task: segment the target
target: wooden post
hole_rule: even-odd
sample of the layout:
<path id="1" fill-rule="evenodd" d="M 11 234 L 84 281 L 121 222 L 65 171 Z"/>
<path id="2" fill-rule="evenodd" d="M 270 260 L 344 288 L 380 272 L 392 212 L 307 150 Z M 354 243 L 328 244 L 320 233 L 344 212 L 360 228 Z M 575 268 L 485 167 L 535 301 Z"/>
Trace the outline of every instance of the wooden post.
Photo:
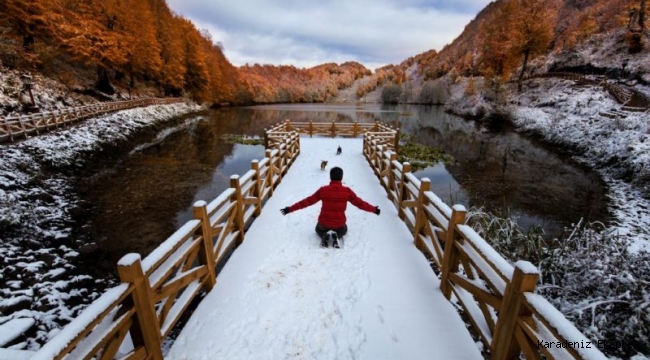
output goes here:
<path id="1" fill-rule="evenodd" d="M 216 278 L 214 254 L 214 249 L 212 229 L 207 211 L 207 203 L 204 201 L 196 201 L 193 206 L 193 211 L 194 219 L 197 219 L 201 221 L 202 235 L 203 242 L 198 255 L 199 261 L 202 265 L 206 266 L 208 270 L 207 277 L 204 285 L 208 293 L 216 284 Z"/>
<path id="2" fill-rule="evenodd" d="M 232 175 L 230 178 L 230 187 L 235 189 L 235 220 L 235 224 L 239 232 L 237 239 L 237 243 L 238 245 L 242 243 L 244 239 L 244 232 L 245 228 L 244 217 L 244 207 L 242 194 L 241 190 L 241 186 L 238 175 Z"/>
<path id="3" fill-rule="evenodd" d="M 418 195 L 413 235 L 414 235 L 414 243 L 417 247 L 418 241 L 418 236 L 420 233 L 421 229 L 426 221 L 426 215 L 425 206 L 427 205 L 426 200 L 425 192 L 430 190 L 430 180 L 427 178 L 422 178 Z"/>
<path id="4" fill-rule="evenodd" d="M 406 162 L 403 165 L 400 181 L 400 186 L 398 194 L 398 200 L 397 204 L 398 210 L 398 215 L 401 220 L 404 221 L 406 217 L 404 210 L 403 202 L 407 200 L 407 192 L 405 182 L 406 184 L 406 174 L 411 172 L 411 167 L 410 163 Z"/>
<path id="5" fill-rule="evenodd" d="M 393 166 L 393 162 L 397 160 L 397 154 L 393 153 L 391 153 L 389 158 L 388 173 L 388 198 L 393 202 L 395 201 L 394 192 L 396 187 L 395 183 L 395 179 Z"/>
<path id="6" fill-rule="evenodd" d="M 286 119 L 285 122 L 285 131 L 291 131 L 291 124 L 289 119 Z"/>
<path id="7" fill-rule="evenodd" d="M 448 300 L 451 296 L 451 287 L 449 283 L 449 274 L 457 271 L 459 259 L 457 250 L 455 246 L 455 241 L 460 237 L 455 226 L 466 223 L 465 222 L 467 210 L 461 205 L 455 205 L 452 209 L 452 213 L 445 236 L 445 247 L 442 261 L 441 278 L 441 288 L 443 293 Z"/>
<path id="8" fill-rule="evenodd" d="M 161 347 L 160 325 L 156 313 L 153 301 L 153 296 L 148 277 L 144 274 L 141 264 L 141 259 L 139 254 L 126 254 L 118 263 L 118 272 L 121 282 L 133 284 L 133 291 L 131 295 L 136 311 L 135 316 L 137 321 L 134 322 L 130 331 L 134 347 L 144 346 L 148 355 L 148 359 L 162 360 L 163 358 Z"/>
<path id="9" fill-rule="evenodd" d="M 254 195 L 257 199 L 255 206 L 254 216 L 257 217 L 261 214 L 262 206 L 262 200 L 263 202 L 262 196 L 263 192 L 261 188 L 261 182 L 259 164 L 258 160 L 251 160 L 251 169 L 255 171 Z"/>
<path id="10" fill-rule="evenodd" d="M 378 132 L 379 130 L 379 121 L 377 120 L 376 119 L 373 129 L 374 132 Z"/>
<path id="11" fill-rule="evenodd" d="M 274 185 L 273 181 L 274 175 L 274 169 L 275 165 L 274 165 L 271 153 L 271 150 L 267 149 L 266 151 L 265 149 L 265 157 L 269 159 L 268 163 L 267 163 L 269 168 L 267 172 L 266 186 L 269 188 L 269 195 L 270 197 L 273 193 Z"/>
<path id="12" fill-rule="evenodd" d="M 521 351 L 521 349 L 515 338 L 515 332 L 517 325 L 518 319 L 523 316 L 530 316 L 531 312 L 528 308 L 522 305 L 521 297 L 524 292 L 534 292 L 538 281 L 539 274 L 536 272 L 527 272 L 525 268 L 535 268 L 530 263 L 522 262 L 516 262 L 514 270 L 513 277 L 506 287 L 498 317 L 491 346 L 492 359 L 502 360 L 518 358 Z"/>
<path id="13" fill-rule="evenodd" d="M 308 131 L 309 129 L 309 133 L 310 139 L 313 135 L 313 123 L 311 119 L 309 122 Z"/>
<path id="14" fill-rule="evenodd" d="M 359 130 L 358 122 L 356 120 L 353 125 L 353 137 L 356 138 L 358 134 Z"/>
<path id="15" fill-rule="evenodd" d="M 264 129 L 264 145 L 265 149 L 268 149 L 269 147 L 269 140 L 267 130 L 268 129 Z"/>
<path id="16" fill-rule="evenodd" d="M 397 154 L 399 150 L 399 145 L 401 132 L 399 126 L 396 130 L 394 141 L 394 150 Z"/>
<path id="17" fill-rule="evenodd" d="M 279 177 L 277 183 L 279 184 L 282 180 L 284 176 L 286 155 L 288 151 L 288 145 L 287 147 L 286 137 L 283 137 L 282 140 L 279 145 L 280 150 L 278 154 L 279 155 L 277 160 L 278 164 L 278 171 Z"/>
<path id="18" fill-rule="evenodd" d="M 383 155 L 387 149 L 385 145 L 377 145 L 378 151 L 376 151 L 375 156 L 375 168 L 377 169 L 378 173 L 379 178 L 381 173 L 382 169 L 383 163 L 382 158 L 383 160 Z"/>
<path id="19" fill-rule="evenodd" d="M 368 135 L 364 133 L 363 138 L 362 153 L 363 153 L 365 157 L 367 157 L 368 151 L 367 149 L 368 141 L 367 139 Z"/>

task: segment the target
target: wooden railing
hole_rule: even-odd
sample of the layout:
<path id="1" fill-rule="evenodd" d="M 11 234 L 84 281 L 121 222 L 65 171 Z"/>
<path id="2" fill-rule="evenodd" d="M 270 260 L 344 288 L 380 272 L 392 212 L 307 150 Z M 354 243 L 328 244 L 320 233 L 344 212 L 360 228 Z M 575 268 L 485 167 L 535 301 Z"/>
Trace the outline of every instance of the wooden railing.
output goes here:
<path id="1" fill-rule="evenodd" d="M 544 356 L 549 359 L 607 359 L 586 337 L 543 297 L 534 293 L 539 277 L 537 269 L 529 262 L 519 261 L 512 265 L 507 261 L 470 227 L 465 225 L 466 209 L 460 204 L 451 208 L 430 190 L 431 183 L 427 178 L 419 179 L 411 172 L 410 164 L 398 162 L 396 154 L 384 140 L 393 133 L 380 134 L 368 132 L 364 136 L 363 153 L 397 210 L 399 216 L 413 233 L 414 243 L 433 264 L 440 275 L 442 292 L 449 299 L 455 296 L 472 326 L 491 355 L 491 359 L 518 359 L 521 352 L 528 359 L 540 359 Z"/>
<path id="2" fill-rule="evenodd" d="M 138 107 L 160 104 L 169 104 L 184 101 L 182 98 L 152 98 L 146 99 L 100 103 L 68 108 L 12 117 L 0 117 L 0 142 L 13 141 L 19 138 L 28 138 L 30 134 L 39 134 L 79 120 L 109 112 Z"/>
<path id="3" fill-rule="evenodd" d="M 384 136 L 386 141 L 391 141 L 391 148 L 397 151 L 399 144 L 400 131 L 377 121 L 374 123 L 339 123 L 333 122 L 329 123 L 317 122 L 292 122 L 286 119 L 285 122 L 277 124 L 265 132 L 265 145 L 267 147 L 275 141 L 273 133 L 278 134 L 285 132 L 295 132 L 311 136 L 324 136 L 335 137 L 340 136 L 356 138 L 367 133 L 375 133 L 379 136 Z"/>
<path id="4" fill-rule="evenodd" d="M 161 343 L 178 322 L 182 314 L 202 290 L 209 291 L 217 284 L 217 271 L 227 260 L 229 255 L 244 239 L 245 230 L 262 211 L 262 205 L 271 195 L 299 154 L 299 135 L 294 132 L 285 132 L 279 135 L 275 133 L 269 134 L 279 140 L 266 150 L 266 157 L 260 161 L 252 161 L 250 170 L 242 176 L 233 175 L 230 179 L 230 187 L 209 203 L 198 201 L 193 206 L 194 219 L 187 222 L 143 260 L 138 254 L 127 254 L 117 263 L 121 284 L 107 291 L 38 351 L 30 355 L 29 359 L 112 359 L 119 355 L 124 359 L 162 359 Z"/>

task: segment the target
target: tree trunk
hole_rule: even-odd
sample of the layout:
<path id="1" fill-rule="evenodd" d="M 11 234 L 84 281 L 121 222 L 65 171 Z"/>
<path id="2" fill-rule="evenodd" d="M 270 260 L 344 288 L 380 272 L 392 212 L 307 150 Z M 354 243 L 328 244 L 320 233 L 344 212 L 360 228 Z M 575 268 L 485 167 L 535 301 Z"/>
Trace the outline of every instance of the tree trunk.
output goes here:
<path id="1" fill-rule="evenodd" d="M 31 50 L 32 47 L 35 41 L 34 36 L 32 35 L 25 35 L 27 36 L 23 36 L 23 49 L 27 50 Z"/>
<path id="2" fill-rule="evenodd" d="M 95 87 L 99 90 L 109 95 L 114 95 L 115 91 L 110 81 L 108 71 L 104 66 L 98 66 L 98 78 Z"/>
<path id="3" fill-rule="evenodd" d="M 641 32 L 643 32 L 645 28 L 645 18 L 646 2 L 645 0 L 641 0 L 640 3 L 639 15 L 638 19 L 638 23 L 640 27 Z"/>
<path id="4" fill-rule="evenodd" d="M 527 63 L 529 56 L 529 51 L 525 51 L 523 60 L 522 67 L 519 77 L 518 82 L 518 92 L 521 92 L 522 90 L 522 84 L 527 65 Z"/>

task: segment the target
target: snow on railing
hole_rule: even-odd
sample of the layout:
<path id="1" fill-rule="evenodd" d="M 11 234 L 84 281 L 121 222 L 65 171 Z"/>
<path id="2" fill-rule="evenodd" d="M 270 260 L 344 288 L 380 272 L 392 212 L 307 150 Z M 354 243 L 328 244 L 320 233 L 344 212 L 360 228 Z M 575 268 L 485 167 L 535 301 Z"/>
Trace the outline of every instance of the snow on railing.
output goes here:
<path id="1" fill-rule="evenodd" d="M 469 226 L 465 225 L 466 209 L 460 205 L 455 205 L 451 209 L 430 190 L 430 180 L 425 178 L 418 180 L 411 172 L 410 163 L 399 163 L 390 138 L 396 134 L 390 129 L 386 133 L 368 132 L 364 135 L 363 154 L 398 211 L 398 215 L 413 232 L 415 246 L 429 258 L 441 279 L 440 285 L 443 293 L 449 300 L 453 295 L 462 307 L 467 318 L 485 346 L 490 352 L 491 359 L 506 359 L 519 358 L 522 353 L 526 359 L 539 359 L 543 357 L 550 359 L 604 359 L 604 355 L 597 349 L 576 349 L 572 344 L 584 344 L 587 338 L 556 309 L 539 295 L 534 294 L 539 275 L 536 268 L 529 262 L 519 261 L 513 266 Z"/>
<path id="2" fill-rule="evenodd" d="M 274 143 L 274 148 L 266 149 L 266 157 L 262 161 L 252 160 L 251 170 L 241 177 L 235 175 L 230 178 L 230 187 L 211 202 L 197 201 L 193 207 L 194 220 L 189 220 L 144 259 L 138 254 L 127 254 L 118 263 L 118 272 L 122 283 L 101 296 L 38 351 L 30 355 L 34 359 L 112 359 L 117 358 L 162 360 L 162 340 L 170 334 L 190 304 L 201 291 L 210 291 L 216 284 L 217 273 L 237 246 L 244 241 L 245 230 L 261 212 L 263 203 L 269 198 L 299 154 L 299 135 L 295 132 L 289 132 L 283 136 L 283 141 Z"/>
<path id="3" fill-rule="evenodd" d="M 34 133 L 39 134 L 70 123 L 76 121 L 108 112 L 158 104 L 168 104 L 183 101 L 181 98 L 150 98 L 145 99 L 100 103 L 68 108 L 12 117 L 0 117 L 0 142 L 13 141 L 20 137 L 28 138 L 30 134 Z"/>
<path id="4" fill-rule="evenodd" d="M 380 134 L 385 134 L 393 129 L 377 121 L 373 123 L 337 123 L 333 121 L 331 123 L 325 122 L 292 122 L 288 119 L 284 122 L 275 125 L 265 132 L 265 146 L 268 148 L 272 142 L 277 141 L 278 137 L 281 138 L 283 133 L 292 132 L 313 136 L 326 136 L 333 137 L 342 136 L 355 138 L 369 132 L 376 132 Z M 395 139 L 393 146 L 397 148 L 399 137 L 399 130 L 397 130 L 397 136 L 390 139 Z"/>

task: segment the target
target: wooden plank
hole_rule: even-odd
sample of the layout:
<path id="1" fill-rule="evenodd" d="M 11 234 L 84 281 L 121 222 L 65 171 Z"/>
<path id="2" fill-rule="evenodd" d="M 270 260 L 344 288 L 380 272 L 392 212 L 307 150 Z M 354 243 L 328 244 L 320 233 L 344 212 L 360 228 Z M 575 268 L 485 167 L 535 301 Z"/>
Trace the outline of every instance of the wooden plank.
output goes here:
<path id="1" fill-rule="evenodd" d="M 181 243 L 179 247 L 175 248 L 171 253 L 166 254 L 165 258 L 165 262 L 161 263 L 158 267 L 153 269 L 150 274 L 146 274 L 152 283 L 152 288 L 155 289 L 161 286 L 169 276 L 170 276 L 177 270 L 179 266 L 187 260 L 188 254 L 196 250 L 200 246 L 202 245 L 202 238 L 198 237 L 190 241 Z"/>
<path id="2" fill-rule="evenodd" d="M 114 320 L 110 317 L 103 318 L 99 324 L 92 327 L 92 331 L 77 344 L 73 350 L 72 350 L 63 357 L 78 359 L 91 359 L 97 355 L 101 349 L 106 347 L 111 341 L 114 336 L 119 333 L 122 328 L 128 332 L 133 323 L 133 318 L 136 312 L 135 307 L 130 307 L 128 311 L 124 312 Z"/>
<path id="3" fill-rule="evenodd" d="M 183 273 L 179 275 L 165 283 L 165 284 L 155 291 L 155 296 L 154 301 L 157 302 L 163 299 L 171 296 L 175 294 L 190 283 L 196 280 L 199 280 L 207 274 L 209 270 L 204 266 L 194 268 L 190 271 Z"/>
<path id="4" fill-rule="evenodd" d="M 183 313 L 187 308 L 193 299 L 194 299 L 201 289 L 199 281 L 189 284 L 184 293 L 178 298 L 177 298 L 169 312 L 169 318 L 163 323 L 161 328 L 162 336 L 167 336 L 174 326 L 178 321 Z"/>
<path id="5" fill-rule="evenodd" d="M 521 327 L 517 327 L 515 334 L 515 337 L 521 348 L 525 358 L 528 359 L 542 360 L 542 357 L 536 349 L 534 343 L 531 343 L 531 339 L 525 334 Z"/>
<path id="6" fill-rule="evenodd" d="M 513 341 L 516 327 L 521 316 L 528 316 L 531 314 L 530 309 L 523 305 L 520 294 L 527 292 L 533 292 L 537 284 L 539 274 L 526 273 L 519 261 L 514 270 L 513 276 L 507 286 L 503 297 L 501 309 L 494 333 L 494 338 L 490 348 L 493 356 L 492 359 L 499 360 L 511 359 L 520 353 L 521 349 L 516 341 Z"/>
<path id="7" fill-rule="evenodd" d="M 483 287 L 477 286 L 475 282 L 473 282 L 457 273 L 449 273 L 449 280 L 465 289 L 477 298 L 479 302 L 484 302 L 492 307 L 497 310 L 500 308 L 502 300 L 489 291 L 488 289 Z"/>
<path id="8" fill-rule="evenodd" d="M 112 360 L 115 356 L 120 347 L 129 331 L 129 329 L 133 320 L 129 317 L 128 322 L 122 326 L 118 327 L 118 331 L 114 333 L 106 345 L 101 357 L 100 360 Z"/>
<path id="9" fill-rule="evenodd" d="M 120 360 L 145 360 L 147 356 L 146 349 L 143 347 L 138 347 L 124 357 Z"/>
<path id="10" fill-rule="evenodd" d="M 127 265 L 118 265 L 118 271 L 121 281 L 133 284 L 133 289 L 132 296 L 134 300 L 134 305 L 136 309 L 140 335 L 145 346 L 149 355 L 154 360 L 163 360 L 161 348 L 161 343 L 160 328 L 154 307 L 153 296 L 149 282 L 142 269 L 139 257 L 137 260 Z M 137 341 L 133 341 L 135 346 L 140 345 Z"/>

